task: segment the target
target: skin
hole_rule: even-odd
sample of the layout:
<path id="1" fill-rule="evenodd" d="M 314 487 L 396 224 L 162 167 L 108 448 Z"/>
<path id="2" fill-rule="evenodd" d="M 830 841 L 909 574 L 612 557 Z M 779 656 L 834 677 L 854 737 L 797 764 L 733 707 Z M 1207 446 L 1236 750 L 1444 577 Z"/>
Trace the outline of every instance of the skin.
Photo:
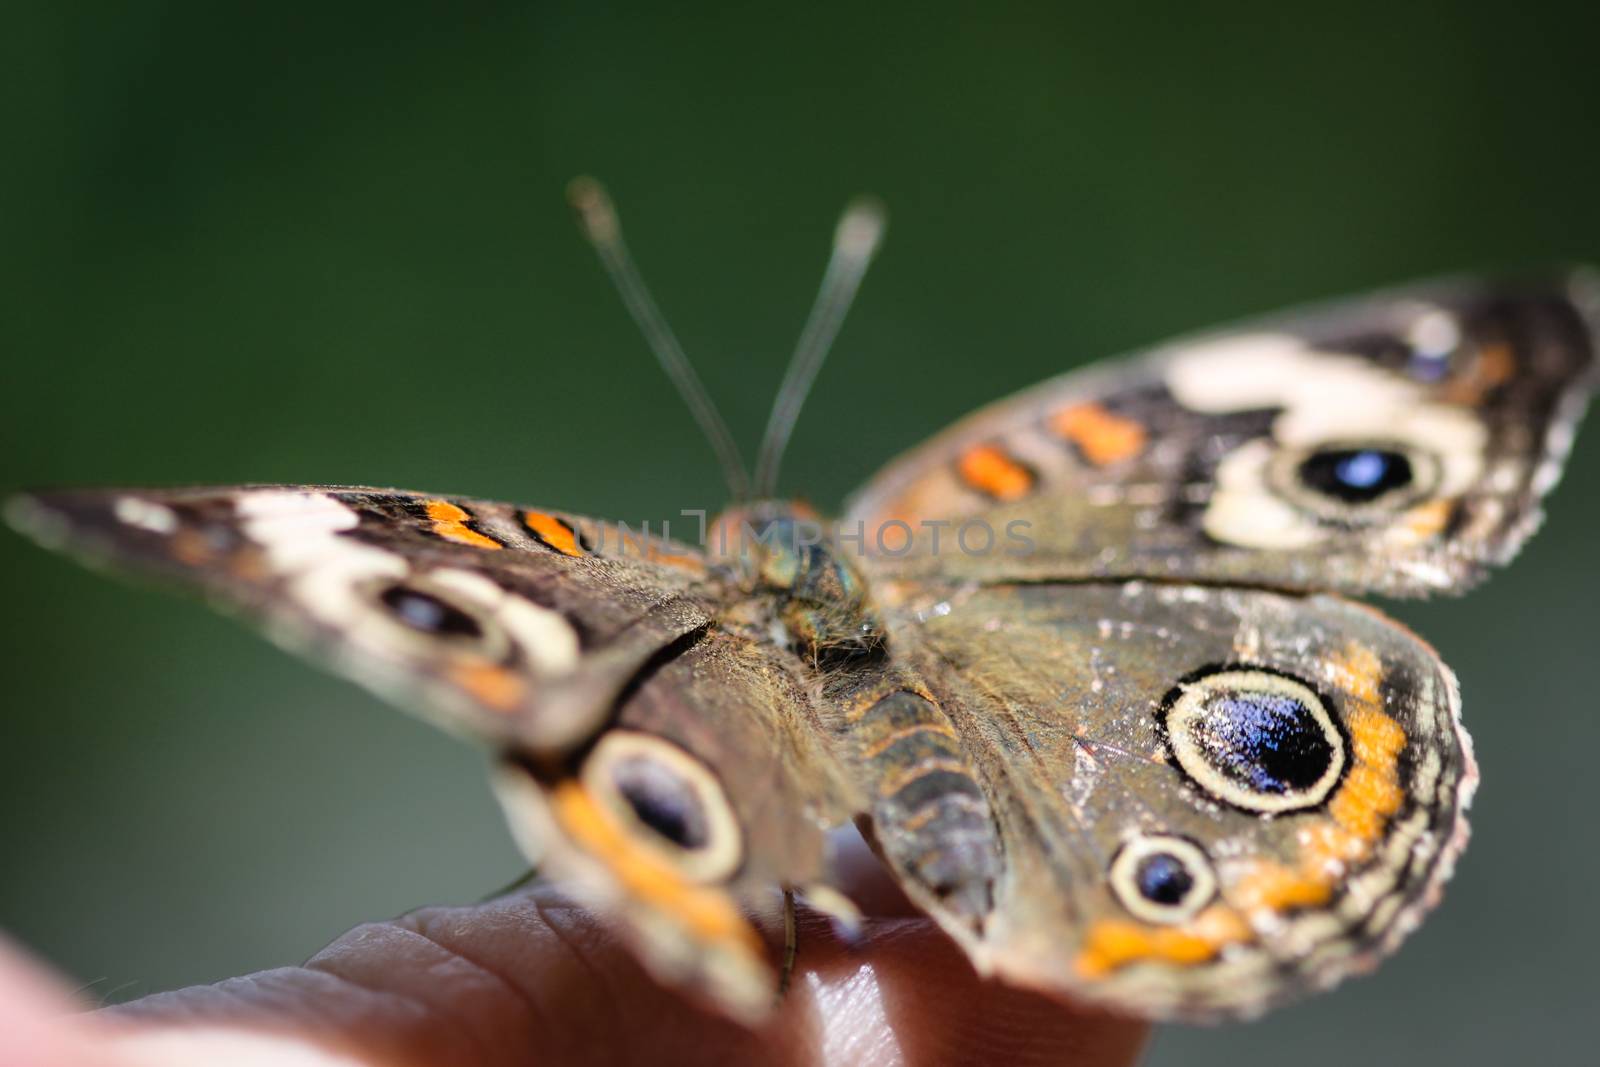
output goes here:
<path id="1" fill-rule="evenodd" d="M 45 1067 L 196 1067 L 223 1062 L 248 1067 L 492 1067 L 640 1063 L 827 1065 L 834 1067 L 992 1063 L 1112 1067 L 1134 1063 L 1148 1036 L 1143 1023 L 1087 1012 L 1039 995 L 983 981 L 975 975 L 955 946 L 893 890 L 868 852 L 849 854 L 847 882 L 868 916 L 856 943 L 843 941 L 826 918 L 800 910 L 799 951 L 792 987 L 772 1021 L 750 1032 L 715 1016 L 655 983 L 596 919 L 544 884 L 474 906 L 428 908 L 351 930 L 303 964 L 153 996 L 99 1012 L 83 1012 L 61 981 L 0 941 L 0 1062 Z M 762 925 L 775 950 L 782 937 L 777 911 Z"/>

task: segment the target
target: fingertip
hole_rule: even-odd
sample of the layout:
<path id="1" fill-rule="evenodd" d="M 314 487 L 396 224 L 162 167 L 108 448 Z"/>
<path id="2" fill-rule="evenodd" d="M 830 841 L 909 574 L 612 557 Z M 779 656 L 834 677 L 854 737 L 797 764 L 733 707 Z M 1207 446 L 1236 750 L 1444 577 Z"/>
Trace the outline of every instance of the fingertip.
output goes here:
<path id="1" fill-rule="evenodd" d="M 895 1047 L 874 1051 L 882 1060 L 857 1058 L 846 1048 L 822 1062 L 899 1062 L 922 1064 L 989 1062 L 1025 1065 L 1033 1062 L 1104 1067 L 1135 1063 L 1149 1036 L 1149 1024 L 978 976 L 962 949 L 906 897 L 867 840 L 852 827 L 834 834 L 834 867 L 842 888 L 869 917 L 853 937 L 845 941 L 823 917 L 803 910 L 799 920 L 801 985 L 817 998 L 827 1027 L 836 1025 L 828 1016 L 866 1031 L 865 1019 L 876 1019 Z"/>
<path id="2" fill-rule="evenodd" d="M 385 1063 L 314 1043 L 301 1036 L 226 1027 L 174 1027 L 138 1029 L 115 1035 L 108 1039 L 107 1046 L 116 1057 L 116 1067 L 213 1067 L 222 1063 L 232 1067 L 390 1067 Z"/>
<path id="3" fill-rule="evenodd" d="M 823 1064 L 891 1062 L 926 1064 L 1006 1063 L 1015 1065 L 1072 1063 L 1078 1067 L 1121 1067 L 1136 1061 L 1148 1038 L 1149 1025 L 979 977 L 956 944 L 928 919 L 878 919 L 868 920 L 856 946 L 829 941 L 826 925 L 802 921 L 800 989 L 818 1018 Z"/>

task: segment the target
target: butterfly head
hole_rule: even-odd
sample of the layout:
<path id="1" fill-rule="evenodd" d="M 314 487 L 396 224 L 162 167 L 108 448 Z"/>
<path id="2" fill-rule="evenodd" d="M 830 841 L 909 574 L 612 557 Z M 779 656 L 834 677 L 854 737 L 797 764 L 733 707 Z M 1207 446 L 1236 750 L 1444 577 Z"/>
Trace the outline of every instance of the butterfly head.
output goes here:
<path id="1" fill-rule="evenodd" d="M 885 645 L 884 627 L 869 598 L 867 585 L 841 539 L 832 537 L 810 506 L 800 501 L 768 501 L 728 510 L 709 528 L 708 549 L 741 575 L 749 588 L 774 597 L 776 621 L 789 645 L 812 661 L 822 663 L 856 661 L 881 655 Z"/>

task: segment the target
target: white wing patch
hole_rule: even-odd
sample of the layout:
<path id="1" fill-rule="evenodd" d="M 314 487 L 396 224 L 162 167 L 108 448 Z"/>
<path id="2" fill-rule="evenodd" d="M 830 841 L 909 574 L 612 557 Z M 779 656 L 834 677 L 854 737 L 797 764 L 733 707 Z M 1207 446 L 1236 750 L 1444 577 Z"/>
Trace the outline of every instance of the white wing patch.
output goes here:
<path id="1" fill-rule="evenodd" d="M 359 524 L 358 513 L 327 493 L 264 490 L 243 494 L 235 504 L 244 533 L 262 547 L 273 570 L 286 579 L 288 591 L 297 604 L 321 623 L 335 629 L 363 652 L 386 659 L 405 658 L 431 646 L 428 639 L 407 630 L 375 601 L 374 590 L 387 582 L 415 578 L 457 596 L 502 632 L 520 647 L 537 673 L 550 676 L 567 674 L 576 667 L 580 652 L 577 632 L 560 614 L 514 594 L 483 575 L 457 568 L 437 568 L 415 577 L 403 556 L 340 535 Z"/>
<path id="2" fill-rule="evenodd" d="M 432 584 L 458 593 L 481 608 L 498 622 L 523 649 L 540 672 L 553 675 L 570 673 L 576 666 L 579 656 L 579 642 L 575 630 L 559 613 L 508 592 L 501 586 L 480 574 L 458 569 L 439 569 L 430 573 L 429 579 Z"/>
<path id="3" fill-rule="evenodd" d="M 1386 528 L 1386 539 L 1405 546 L 1431 535 L 1438 528 L 1433 503 L 1465 493 L 1483 474 L 1487 433 L 1467 409 L 1429 401 L 1426 386 L 1378 366 L 1357 355 L 1313 349 L 1297 337 L 1275 334 L 1257 334 L 1222 339 L 1197 346 L 1174 358 L 1165 381 L 1176 399 L 1194 411 L 1221 413 L 1263 408 L 1282 409 L 1272 428 L 1273 441 L 1251 441 L 1224 457 L 1218 466 L 1215 491 L 1203 519 L 1206 533 L 1224 543 L 1266 549 L 1301 550 L 1315 546 L 1331 534 L 1330 528 L 1285 497 L 1270 478 L 1274 457 L 1283 449 L 1305 452 L 1340 443 L 1382 441 L 1408 447 L 1437 460 L 1438 480 L 1424 503 Z M 1447 335 L 1449 327 L 1434 310 L 1423 314 L 1418 326 L 1435 341 Z"/>
<path id="4" fill-rule="evenodd" d="M 114 501 L 113 512 L 119 522 L 165 536 L 172 535 L 180 524 L 176 513 L 164 505 L 133 496 L 123 496 Z"/>
<path id="5" fill-rule="evenodd" d="M 235 504 L 244 534 L 262 547 L 273 570 L 288 580 L 289 589 L 299 604 L 321 622 L 339 628 L 359 643 L 370 634 L 364 623 L 375 615 L 358 588 L 376 578 L 402 578 L 408 571 L 405 561 L 395 554 L 337 535 L 359 524 L 356 512 L 328 494 L 263 490 L 242 494 Z"/>

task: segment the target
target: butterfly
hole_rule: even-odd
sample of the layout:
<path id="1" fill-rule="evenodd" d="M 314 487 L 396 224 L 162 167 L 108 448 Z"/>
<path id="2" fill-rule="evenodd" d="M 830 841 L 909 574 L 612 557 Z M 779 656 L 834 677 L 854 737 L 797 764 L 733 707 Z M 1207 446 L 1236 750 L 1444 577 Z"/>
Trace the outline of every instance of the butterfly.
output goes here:
<path id="1" fill-rule="evenodd" d="M 778 886 L 848 923 L 855 909 L 836 884 L 830 831 L 855 821 L 896 881 L 987 976 L 1157 1020 L 1248 1017 L 1376 963 L 1434 906 L 1468 837 L 1464 813 L 1478 778 L 1453 673 L 1421 638 L 1353 597 L 1458 594 L 1509 559 L 1536 525 L 1590 391 L 1600 284 L 1579 270 L 1520 282 L 1464 279 L 1413 286 L 1208 333 L 1054 380 L 982 410 L 882 470 L 831 523 L 774 493 L 779 460 L 801 403 L 885 230 L 881 208 L 863 201 L 845 211 L 815 307 L 777 400 L 753 477 L 629 259 L 614 209 L 599 185 L 580 180 L 572 193 L 583 227 L 724 466 L 735 502 L 692 545 L 559 510 L 391 489 L 304 485 L 35 493 L 11 501 L 11 521 L 46 545 L 190 587 L 349 678 L 499 753 L 493 782 L 520 849 L 609 918 L 651 971 L 749 1022 L 768 1012 L 779 977 L 747 909 Z"/>

